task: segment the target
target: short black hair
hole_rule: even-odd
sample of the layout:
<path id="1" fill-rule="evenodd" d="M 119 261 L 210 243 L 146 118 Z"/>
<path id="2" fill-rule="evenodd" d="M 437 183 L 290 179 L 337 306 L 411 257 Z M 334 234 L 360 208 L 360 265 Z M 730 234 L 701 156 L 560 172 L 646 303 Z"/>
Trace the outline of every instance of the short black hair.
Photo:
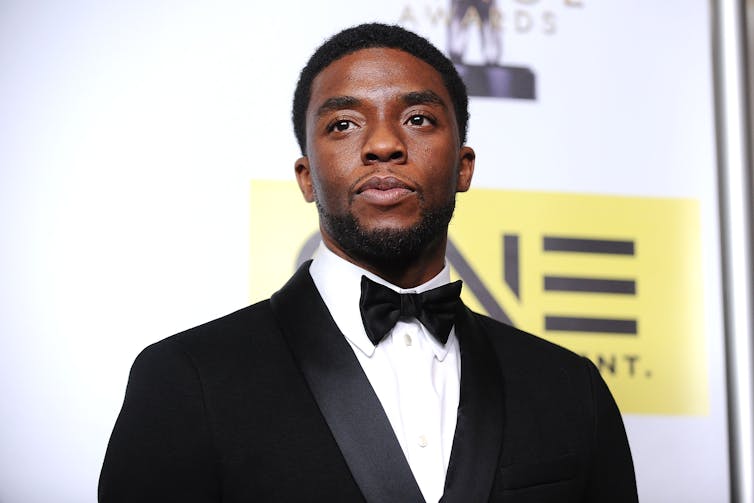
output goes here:
<path id="1" fill-rule="evenodd" d="M 460 143 L 464 144 L 466 140 L 468 117 L 468 97 L 465 85 L 452 62 L 426 39 L 399 26 L 376 23 L 368 23 L 346 29 L 332 36 L 317 49 L 302 70 L 294 94 L 292 116 L 294 132 L 302 153 L 306 156 L 306 112 L 311 96 L 311 84 L 318 74 L 337 59 L 360 50 L 370 48 L 392 48 L 404 51 L 429 64 L 440 74 L 451 98 L 457 121 Z"/>

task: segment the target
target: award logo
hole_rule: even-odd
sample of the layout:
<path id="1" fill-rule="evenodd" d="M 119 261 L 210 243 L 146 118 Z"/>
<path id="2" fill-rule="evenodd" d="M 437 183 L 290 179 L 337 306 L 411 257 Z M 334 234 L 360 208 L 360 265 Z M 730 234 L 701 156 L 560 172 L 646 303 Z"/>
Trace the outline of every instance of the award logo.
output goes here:
<path id="1" fill-rule="evenodd" d="M 448 55 L 466 84 L 469 94 L 473 96 L 482 96 L 504 98 L 535 99 L 535 75 L 530 68 L 519 66 L 507 66 L 500 64 L 503 48 L 503 42 L 500 26 L 501 16 L 494 0 L 450 0 L 450 21 L 448 29 Z M 472 30 L 478 30 L 478 39 L 484 60 L 484 64 L 471 64 L 466 61 L 465 56 L 469 47 L 469 41 Z"/>
<path id="2" fill-rule="evenodd" d="M 443 48 L 465 82 L 470 96 L 528 100 L 537 100 L 537 78 L 530 62 L 510 64 L 515 60 L 528 59 L 527 42 L 540 37 L 551 38 L 556 36 L 562 24 L 574 21 L 574 16 L 585 7 L 585 0 L 439 0 L 425 1 L 413 0 L 405 3 L 395 23 L 425 36 L 439 48 Z"/>

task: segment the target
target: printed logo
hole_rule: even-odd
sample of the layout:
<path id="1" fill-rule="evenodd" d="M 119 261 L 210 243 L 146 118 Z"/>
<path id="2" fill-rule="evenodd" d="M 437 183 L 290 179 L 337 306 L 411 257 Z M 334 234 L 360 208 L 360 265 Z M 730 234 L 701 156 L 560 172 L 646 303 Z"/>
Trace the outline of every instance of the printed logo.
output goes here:
<path id="1" fill-rule="evenodd" d="M 562 345 L 591 359 L 599 368 L 624 413 L 687 415 L 703 415 L 708 413 L 708 390 L 702 302 L 699 212 L 697 201 L 685 199 L 627 197 L 474 189 L 460 196 L 450 231 L 447 256 L 454 278 L 463 279 L 463 301 L 472 309 Z M 254 300 L 265 298 L 283 285 L 297 265 L 311 257 L 319 242 L 316 208 L 303 203 L 296 182 L 253 181 L 251 221 L 251 289 Z"/>

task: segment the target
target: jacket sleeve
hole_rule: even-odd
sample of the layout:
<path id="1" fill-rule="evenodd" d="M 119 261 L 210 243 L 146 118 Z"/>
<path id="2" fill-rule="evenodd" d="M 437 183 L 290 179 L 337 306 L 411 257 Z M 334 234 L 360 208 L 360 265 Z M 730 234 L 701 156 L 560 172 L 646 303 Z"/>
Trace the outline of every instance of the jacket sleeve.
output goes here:
<path id="1" fill-rule="evenodd" d="M 189 357 L 177 342 L 163 341 L 147 348 L 135 359 L 129 378 L 124 403 L 110 439 L 99 480 L 98 498 L 101 503 L 174 501 L 189 502 L 211 502 L 220 500 L 211 436 L 200 376 Z"/>
<path id="2" fill-rule="evenodd" d="M 589 502 L 603 502 L 607 501 L 633 503 L 638 501 L 634 469 L 629 445 L 620 412 L 607 386 L 594 364 L 587 360 L 592 392 L 593 419 L 592 466 L 587 489 Z"/>

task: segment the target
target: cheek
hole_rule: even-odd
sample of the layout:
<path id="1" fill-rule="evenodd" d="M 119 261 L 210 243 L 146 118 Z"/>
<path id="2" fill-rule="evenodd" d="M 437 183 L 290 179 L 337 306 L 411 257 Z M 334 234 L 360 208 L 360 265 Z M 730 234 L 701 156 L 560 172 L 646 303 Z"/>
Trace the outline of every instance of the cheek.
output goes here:
<path id="1" fill-rule="evenodd" d="M 457 157 L 455 151 L 447 148 L 440 148 L 430 151 L 425 165 L 430 167 L 425 174 L 425 187 L 436 194 L 446 197 L 455 194 L 457 185 L 458 167 Z"/>
<path id="2" fill-rule="evenodd" d="M 349 184 L 353 182 L 359 171 L 360 161 L 358 157 L 354 160 L 354 151 L 348 146 L 343 144 L 342 148 L 322 149 L 314 155 L 310 156 L 310 163 L 312 167 L 312 173 L 316 184 L 324 188 L 338 188 L 345 194 L 348 190 Z"/>
<path id="3" fill-rule="evenodd" d="M 334 212 L 340 211 L 347 206 L 348 197 L 348 180 L 339 172 L 328 166 L 325 170 L 321 169 L 313 170 L 312 175 L 312 182 L 315 200 L 329 211 Z"/>

